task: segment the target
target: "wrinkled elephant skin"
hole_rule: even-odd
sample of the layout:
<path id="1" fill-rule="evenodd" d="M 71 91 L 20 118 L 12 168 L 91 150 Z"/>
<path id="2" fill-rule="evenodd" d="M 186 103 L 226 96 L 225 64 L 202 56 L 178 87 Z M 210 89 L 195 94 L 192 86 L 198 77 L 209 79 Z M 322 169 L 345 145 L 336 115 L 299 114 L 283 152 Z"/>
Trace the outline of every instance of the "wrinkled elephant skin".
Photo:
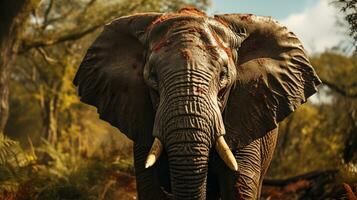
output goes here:
<path id="1" fill-rule="evenodd" d="M 271 161 L 276 142 L 278 123 L 306 101 L 308 97 L 315 93 L 320 81 L 310 63 L 299 40 L 287 28 L 270 18 L 244 14 L 230 14 L 211 17 L 194 8 L 186 8 L 174 13 L 143 13 L 119 18 L 106 25 L 103 31 L 89 48 L 79 68 L 74 81 L 82 101 L 96 107 L 101 118 L 116 127 L 134 142 L 134 161 L 139 199 L 171 199 L 180 200 L 193 199 L 197 200 L 210 199 L 258 199 L 263 178 Z"/>

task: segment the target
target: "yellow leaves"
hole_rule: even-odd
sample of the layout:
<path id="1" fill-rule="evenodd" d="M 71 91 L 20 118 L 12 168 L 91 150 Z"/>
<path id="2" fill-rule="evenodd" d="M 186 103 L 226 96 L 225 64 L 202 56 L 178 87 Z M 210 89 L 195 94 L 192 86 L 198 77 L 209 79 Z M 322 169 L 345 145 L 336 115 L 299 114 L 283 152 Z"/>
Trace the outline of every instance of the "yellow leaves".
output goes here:
<path id="1" fill-rule="evenodd" d="M 299 107 L 290 117 L 295 122 L 292 124 L 290 124 L 292 130 L 295 130 L 298 134 L 300 133 L 304 135 L 308 135 L 313 134 L 313 130 L 320 125 L 320 117 L 317 108 L 312 105 L 308 103 L 306 103 Z M 283 124 L 282 128 L 284 129 L 284 127 L 288 124 Z"/>
<path id="2" fill-rule="evenodd" d="M 333 117 L 335 117 L 342 112 L 333 105 L 323 105 L 307 103 L 298 109 L 281 124 L 279 134 L 278 147 L 272 163 L 270 174 L 279 177 L 284 176 L 286 177 L 318 169 L 330 169 L 332 165 L 337 167 L 340 162 L 340 155 L 342 151 L 344 142 L 344 133 L 340 131 L 336 131 L 336 126 L 345 126 L 340 122 L 335 121 Z"/>
<path id="3" fill-rule="evenodd" d="M 60 108 L 61 111 L 65 111 L 64 110 L 69 108 L 74 104 L 78 104 L 79 102 L 79 98 L 78 96 L 70 95 L 66 95 L 62 96 L 62 102 L 63 102 L 61 107 Z"/>

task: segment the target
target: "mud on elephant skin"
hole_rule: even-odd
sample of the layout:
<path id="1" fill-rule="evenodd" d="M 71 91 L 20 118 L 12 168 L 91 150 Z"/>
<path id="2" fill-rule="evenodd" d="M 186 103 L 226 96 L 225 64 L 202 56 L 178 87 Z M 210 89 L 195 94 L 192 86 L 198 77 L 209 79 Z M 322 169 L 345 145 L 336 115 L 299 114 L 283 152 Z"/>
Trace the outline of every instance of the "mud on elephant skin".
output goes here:
<path id="1" fill-rule="evenodd" d="M 134 142 L 134 158 L 139 199 L 165 199 L 170 198 L 179 200 L 192 199 L 258 199 L 263 177 L 269 165 L 275 147 L 278 123 L 314 94 L 320 81 L 308 60 L 300 41 L 287 28 L 270 18 L 246 14 L 232 14 L 209 16 L 197 9 L 186 8 L 174 13 L 143 13 L 119 18 L 106 25 L 103 31 L 89 48 L 79 68 L 74 81 L 82 101 L 96 107 L 101 118 L 116 127 Z"/>

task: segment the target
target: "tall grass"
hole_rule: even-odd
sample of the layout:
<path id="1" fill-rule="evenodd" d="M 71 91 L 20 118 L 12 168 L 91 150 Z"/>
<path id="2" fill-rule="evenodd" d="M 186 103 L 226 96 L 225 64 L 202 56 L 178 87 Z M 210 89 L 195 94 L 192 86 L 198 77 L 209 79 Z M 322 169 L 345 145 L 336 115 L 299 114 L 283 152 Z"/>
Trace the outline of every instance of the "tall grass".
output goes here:
<path id="1" fill-rule="evenodd" d="M 119 159 L 114 156 L 110 159 L 92 158 L 84 158 L 79 154 L 72 151 L 65 151 L 59 145 L 55 146 L 44 140 L 40 146 L 34 149 L 31 153 L 25 152 L 17 142 L 2 135 L 0 137 L 0 199 L 60 199 L 118 199 L 119 191 L 124 189 L 132 192 L 129 196 L 124 192 L 120 193 L 128 196 L 120 199 L 133 199 L 135 183 L 132 176 L 133 172 L 132 162 L 128 160 Z M 132 186 L 127 189 L 127 185 Z"/>

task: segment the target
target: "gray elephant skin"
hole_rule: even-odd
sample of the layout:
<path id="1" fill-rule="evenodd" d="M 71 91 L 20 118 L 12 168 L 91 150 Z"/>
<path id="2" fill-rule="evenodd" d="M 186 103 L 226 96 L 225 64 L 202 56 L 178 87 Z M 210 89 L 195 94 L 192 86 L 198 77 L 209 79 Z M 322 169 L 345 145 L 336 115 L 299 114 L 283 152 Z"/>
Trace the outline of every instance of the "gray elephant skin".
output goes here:
<path id="1" fill-rule="evenodd" d="M 316 86 L 320 84 L 320 80 L 311 66 L 301 43 L 292 32 L 269 17 L 262 17 L 249 14 L 229 14 L 210 16 L 194 8 L 185 8 L 173 13 L 142 13 L 118 18 L 105 26 L 103 31 L 89 48 L 79 68 L 74 80 L 82 101 L 97 108 L 100 118 L 116 127 L 134 142 L 134 159 L 138 196 L 139 200 L 159 200 L 166 199 L 185 200 L 220 199 L 224 200 L 241 199 L 259 199 L 263 177 L 269 166 L 276 143 L 278 123 L 286 117 L 317 91 Z"/>

